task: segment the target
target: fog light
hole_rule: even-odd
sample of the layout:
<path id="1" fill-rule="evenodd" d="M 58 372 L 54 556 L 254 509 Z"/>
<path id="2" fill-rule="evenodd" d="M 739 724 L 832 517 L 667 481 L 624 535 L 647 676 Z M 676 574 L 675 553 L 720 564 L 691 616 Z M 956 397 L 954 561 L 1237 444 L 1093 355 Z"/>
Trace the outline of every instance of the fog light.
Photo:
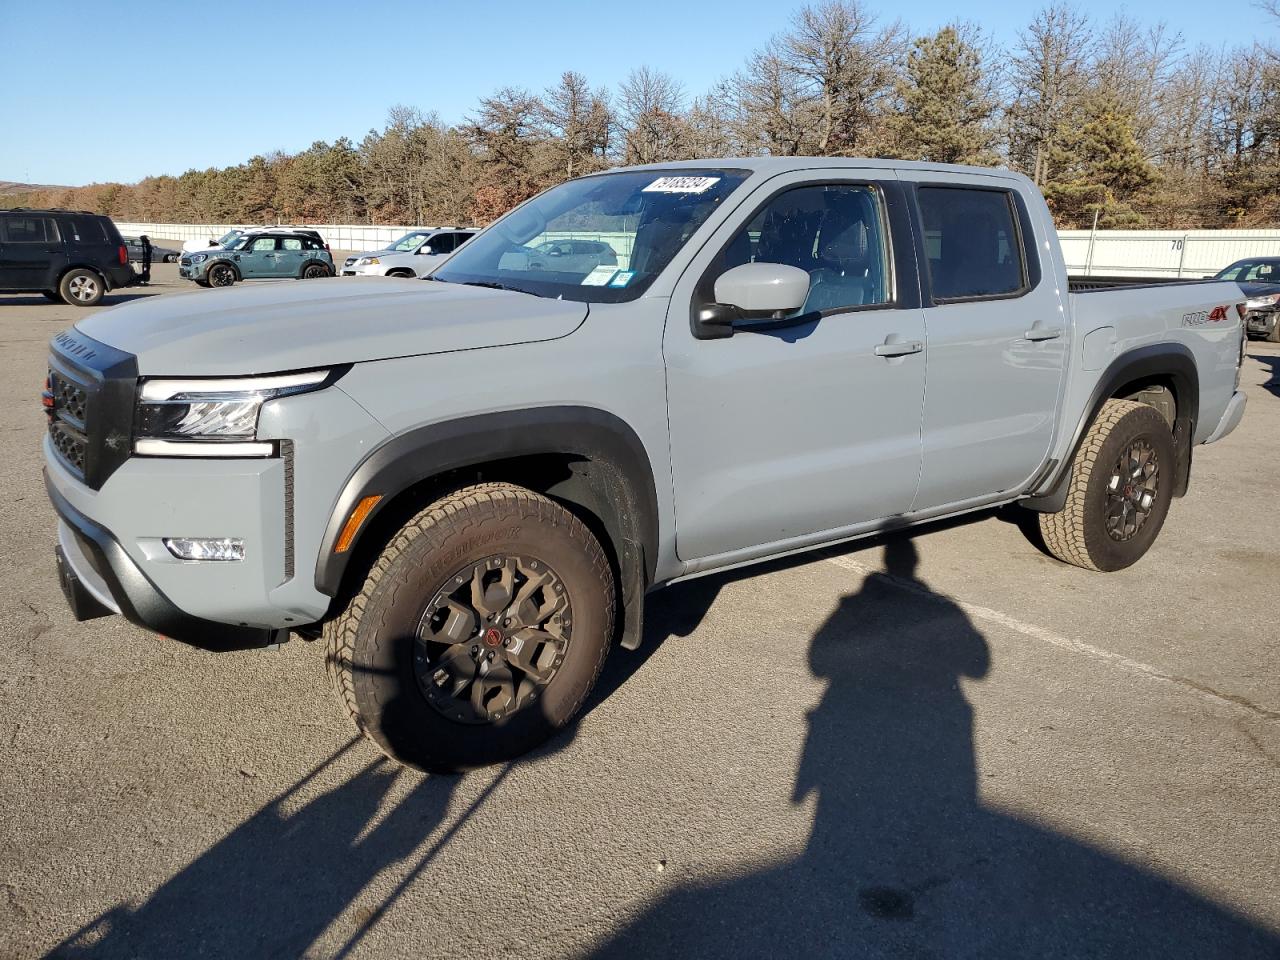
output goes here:
<path id="1" fill-rule="evenodd" d="M 244 540 L 237 538 L 164 538 L 163 542 L 171 554 L 178 559 L 194 561 L 239 561 L 244 559 Z"/>

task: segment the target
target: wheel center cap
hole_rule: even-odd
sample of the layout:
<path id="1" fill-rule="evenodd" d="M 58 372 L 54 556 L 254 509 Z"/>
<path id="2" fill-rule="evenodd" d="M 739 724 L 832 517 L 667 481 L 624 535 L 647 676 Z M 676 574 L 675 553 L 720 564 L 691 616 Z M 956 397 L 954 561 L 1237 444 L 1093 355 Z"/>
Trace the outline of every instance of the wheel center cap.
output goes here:
<path id="1" fill-rule="evenodd" d="M 503 635 L 502 631 L 495 627 L 491 627 L 484 633 L 484 641 L 487 646 L 492 647 L 496 647 L 500 645 L 503 639 Z"/>

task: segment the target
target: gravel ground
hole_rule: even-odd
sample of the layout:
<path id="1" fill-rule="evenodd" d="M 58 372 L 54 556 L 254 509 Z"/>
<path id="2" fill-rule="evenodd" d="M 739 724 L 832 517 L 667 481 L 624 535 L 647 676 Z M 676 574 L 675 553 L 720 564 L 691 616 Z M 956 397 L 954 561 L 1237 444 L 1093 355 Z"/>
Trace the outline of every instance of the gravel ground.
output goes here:
<path id="1" fill-rule="evenodd" d="M 1254 343 L 1243 375 L 1250 408 L 1235 435 L 1197 452 L 1192 485 L 1144 562 L 1116 575 L 1091 574 L 1047 559 L 998 515 L 677 586 L 651 597 L 644 648 L 614 653 L 584 719 L 550 747 L 513 766 L 448 779 L 397 769 L 349 729 L 327 686 L 319 646 L 294 641 L 273 652 L 210 655 L 149 634 L 117 618 L 74 624 L 55 583 L 52 516 L 40 480 L 38 395 L 48 338 L 85 313 L 35 297 L 0 296 L 0 435 L 8 450 L 0 474 L 0 957 L 515 956 L 1280 957 L 1280 600 L 1280 347 Z M 174 266 L 158 266 L 155 286 L 127 294 L 162 295 L 179 288 Z"/>

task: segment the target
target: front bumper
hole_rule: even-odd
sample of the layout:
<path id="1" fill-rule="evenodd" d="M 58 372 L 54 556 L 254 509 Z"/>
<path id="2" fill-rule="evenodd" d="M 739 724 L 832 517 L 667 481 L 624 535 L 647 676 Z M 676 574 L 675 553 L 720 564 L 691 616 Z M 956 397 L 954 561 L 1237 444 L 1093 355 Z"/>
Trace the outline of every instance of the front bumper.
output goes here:
<path id="1" fill-rule="evenodd" d="M 385 276 L 388 267 L 382 264 L 357 266 L 355 265 L 347 266 L 345 263 L 341 271 L 341 276 Z"/>
<path id="2" fill-rule="evenodd" d="M 1270 311 L 1253 311 L 1248 313 L 1245 320 L 1247 332 L 1252 335 L 1263 336 L 1269 336 L 1275 328 L 1280 318 L 1280 313 L 1270 309 Z"/>
<path id="3" fill-rule="evenodd" d="M 56 555 L 62 587 L 74 614 L 79 621 L 111 614 L 121 614 L 135 624 L 204 649 L 223 650 L 255 648 L 279 642 L 286 631 L 220 623 L 195 617 L 180 610 L 142 570 L 111 532 L 75 509 L 50 479 L 50 470 L 45 468 L 45 481 L 50 500 L 59 517 Z"/>

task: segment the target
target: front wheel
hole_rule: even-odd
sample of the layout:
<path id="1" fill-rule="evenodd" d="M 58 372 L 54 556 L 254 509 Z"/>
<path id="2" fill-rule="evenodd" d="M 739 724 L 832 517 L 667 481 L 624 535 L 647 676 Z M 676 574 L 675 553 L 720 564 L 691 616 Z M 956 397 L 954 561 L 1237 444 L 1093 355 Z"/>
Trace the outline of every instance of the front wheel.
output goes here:
<path id="1" fill-rule="evenodd" d="M 226 263 L 216 263 L 207 272 L 207 279 L 210 286 L 215 287 L 229 287 L 235 283 L 237 279 L 235 269 Z"/>
<path id="2" fill-rule="evenodd" d="M 1109 572 L 1129 567 L 1147 552 L 1161 529 L 1171 504 L 1175 464 L 1175 450 L 1170 426 L 1155 408 L 1135 401 L 1111 399 L 1104 404 L 1075 456 L 1066 504 L 1058 513 L 1039 515 L 1040 533 L 1049 552 L 1060 560 L 1091 570 Z"/>
<path id="3" fill-rule="evenodd" d="M 514 758 L 550 738 L 576 715 L 599 676 L 614 632 L 614 585 L 609 563 L 597 539 L 574 514 L 545 497 L 514 485 L 491 483 L 466 487 L 432 504 L 407 522 L 376 559 L 360 590 L 341 615 L 325 626 L 328 669 L 339 697 L 359 729 L 393 759 L 430 771 L 456 772 Z"/>

